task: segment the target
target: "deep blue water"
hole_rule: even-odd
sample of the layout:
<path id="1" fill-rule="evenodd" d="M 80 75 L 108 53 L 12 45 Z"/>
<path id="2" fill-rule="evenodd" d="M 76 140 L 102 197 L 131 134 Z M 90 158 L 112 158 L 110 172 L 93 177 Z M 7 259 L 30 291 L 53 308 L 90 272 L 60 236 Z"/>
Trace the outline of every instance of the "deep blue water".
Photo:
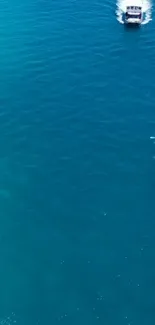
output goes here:
<path id="1" fill-rule="evenodd" d="M 38 325 L 62 324 L 75 325 L 115 325 L 153 325 L 155 321 L 155 235 L 155 206 L 154 202 L 155 190 L 155 146 L 150 137 L 155 135 L 155 20 L 139 29 L 126 29 L 115 19 L 115 1 L 87 0 L 66 1 L 8 0 L 0 4 L 0 198 L 0 314 L 1 324 Z"/>

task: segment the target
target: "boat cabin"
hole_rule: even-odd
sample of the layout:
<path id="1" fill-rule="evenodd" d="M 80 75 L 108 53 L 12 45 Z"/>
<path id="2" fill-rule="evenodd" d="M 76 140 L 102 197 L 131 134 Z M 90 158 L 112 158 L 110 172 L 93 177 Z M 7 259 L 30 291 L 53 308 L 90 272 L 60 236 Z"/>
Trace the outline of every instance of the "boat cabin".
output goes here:
<path id="1" fill-rule="evenodd" d="M 138 6 L 127 6 L 126 9 L 126 15 L 125 13 L 126 19 L 134 18 L 132 19 L 141 19 L 142 17 L 142 7 Z"/>

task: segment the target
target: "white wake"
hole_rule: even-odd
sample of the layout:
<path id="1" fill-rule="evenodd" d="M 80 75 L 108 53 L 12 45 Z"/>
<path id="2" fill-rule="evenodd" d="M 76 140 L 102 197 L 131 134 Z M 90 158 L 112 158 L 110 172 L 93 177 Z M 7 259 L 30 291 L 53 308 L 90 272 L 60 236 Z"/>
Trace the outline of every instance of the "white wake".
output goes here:
<path id="1" fill-rule="evenodd" d="M 116 7 L 117 7 L 116 12 L 117 20 L 122 24 L 124 24 L 123 18 L 123 14 L 124 14 L 126 10 L 126 6 L 129 5 L 130 5 L 130 0 L 117 0 Z M 143 7 L 144 19 L 142 23 L 142 25 L 149 23 L 152 19 L 152 5 L 151 0 L 142 0 Z M 136 0 L 134 2 L 136 6 Z M 131 0 L 132 2 L 133 4 L 133 0 Z"/>

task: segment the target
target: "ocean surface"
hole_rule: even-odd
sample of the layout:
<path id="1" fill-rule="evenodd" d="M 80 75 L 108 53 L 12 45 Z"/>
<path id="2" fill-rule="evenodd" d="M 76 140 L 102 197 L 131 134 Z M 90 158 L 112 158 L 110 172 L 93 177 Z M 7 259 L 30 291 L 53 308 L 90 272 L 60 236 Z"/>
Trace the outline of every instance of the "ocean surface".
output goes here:
<path id="1" fill-rule="evenodd" d="M 71 325 L 155 325 L 155 142 L 154 138 L 155 134 L 155 31 L 154 8 L 151 9 L 151 20 L 139 28 L 125 28 L 117 19 L 115 12 L 117 3 L 113 0 L 59 0 L 55 1 L 27 0 L 2 0 L 0 6 L 0 210 L 0 324 L 39 325 L 54 325 L 58 324 Z"/>

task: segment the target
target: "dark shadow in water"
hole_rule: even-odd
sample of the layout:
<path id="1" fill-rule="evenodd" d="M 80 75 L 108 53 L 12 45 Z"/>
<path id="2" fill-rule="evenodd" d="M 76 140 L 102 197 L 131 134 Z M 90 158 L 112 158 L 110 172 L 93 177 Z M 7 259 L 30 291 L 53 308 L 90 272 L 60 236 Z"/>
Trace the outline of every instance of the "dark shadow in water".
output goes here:
<path id="1" fill-rule="evenodd" d="M 133 32 L 138 31 L 140 30 L 140 24 L 124 24 L 124 27 L 126 31 L 132 31 L 130 32 L 135 31 Z"/>

